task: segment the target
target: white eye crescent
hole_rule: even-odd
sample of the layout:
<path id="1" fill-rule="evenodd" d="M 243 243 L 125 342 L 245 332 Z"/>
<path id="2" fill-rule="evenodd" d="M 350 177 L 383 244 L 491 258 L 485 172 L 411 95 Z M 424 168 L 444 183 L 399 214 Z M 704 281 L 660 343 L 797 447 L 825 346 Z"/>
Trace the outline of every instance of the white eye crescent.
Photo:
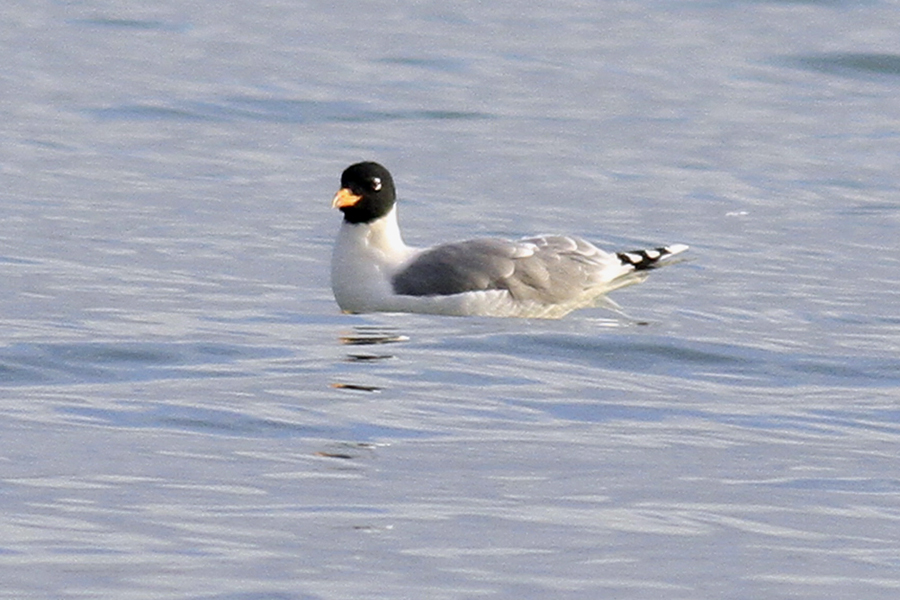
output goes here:
<path id="1" fill-rule="evenodd" d="M 379 192 L 382 187 L 382 182 L 380 178 L 376 177 L 372 179 L 372 189 L 377 192 L 378 190 Z"/>

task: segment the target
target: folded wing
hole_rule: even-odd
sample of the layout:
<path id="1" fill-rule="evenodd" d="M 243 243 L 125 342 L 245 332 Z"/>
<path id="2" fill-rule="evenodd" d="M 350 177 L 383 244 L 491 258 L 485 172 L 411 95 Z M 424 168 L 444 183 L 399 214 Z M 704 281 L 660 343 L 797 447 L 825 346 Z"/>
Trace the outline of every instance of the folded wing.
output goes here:
<path id="1" fill-rule="evenodd" d="M 394 292 L 401 295 L 422 296 L 448 295 L 474 291 L 505 290 L 517 301 L 535 301 L 545 303 L 561 303 L 592 291 L 634 271 L 636 266 L 634 262 L 624 261 L 618 256 L 599 249 L 581 238 L 569 236 L 541 236 L 514 241 L 487 238 L 442 245 L 421 253 L 392 278 Z"/>

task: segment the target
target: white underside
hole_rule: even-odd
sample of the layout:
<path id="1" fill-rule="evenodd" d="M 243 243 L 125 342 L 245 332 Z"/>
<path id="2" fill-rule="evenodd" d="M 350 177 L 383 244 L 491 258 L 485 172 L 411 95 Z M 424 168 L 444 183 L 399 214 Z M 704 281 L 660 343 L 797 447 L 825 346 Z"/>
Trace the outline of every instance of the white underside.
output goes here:
<path id="1" fill-rule="evenodd" d="M 559 318 L 576 309 L 601 304 L 614 307 L 614 303 L 602 297 L 608 292 L 644 280 L 645 274 L 641 272 L 616 272 L 607 280 L 562 303 L 550 304 L 534 301 L 518 301 L 506 290 L 476 291 L 450 295 L 430 296 L 399 295 L 394 293 L 391 282 L 394 275 L 401 270 L 423 250 L 406 246 L 402 239 L 396 219 L 396 208 L 385 217 L 369 225 L 355 225 L 343 222 L 332 255 L 332 285 L 335 298 L 342 311 L 350 313 L 391 312 L 405 312 L 463 316 L 525 317 L 532 318 Z"/>
<path id="2" fill-rule="evenodd" d="M 593 290 L 589 293 L 565 303 L 549 304 L 532 301 L 517 301 L 506 290 L 494 290 L 467 292 L 452 295 L 434 296 L 410 296 L 392 295 L 358 304 L 344 304 L 338 303 L 344 312 L 353 313 L 382 312 L 399 312 L 433 314 L 453 316 L 482 316 L 556 319 L 562 317 L 576 309 L 601 305 L 616 309 L 616 305 L 603 296 L 612 290 L 639 282 L 646 277 L 642 274 L 637 274 L 633 277 L 621 279 L 603 290 Z"/>

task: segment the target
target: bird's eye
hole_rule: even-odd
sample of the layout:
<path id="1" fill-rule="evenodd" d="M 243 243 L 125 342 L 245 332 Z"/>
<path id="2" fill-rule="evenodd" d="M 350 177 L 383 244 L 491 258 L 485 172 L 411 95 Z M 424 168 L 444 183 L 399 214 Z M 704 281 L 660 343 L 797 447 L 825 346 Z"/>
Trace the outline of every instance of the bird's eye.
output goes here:
<path id="1" fill-rule="evenodd" d="M 379 192 L 382 187 L 382 182 L 380 178 L 376 177 L 372 179 L 372 189 L 377 192 L 378 190 Z"/>

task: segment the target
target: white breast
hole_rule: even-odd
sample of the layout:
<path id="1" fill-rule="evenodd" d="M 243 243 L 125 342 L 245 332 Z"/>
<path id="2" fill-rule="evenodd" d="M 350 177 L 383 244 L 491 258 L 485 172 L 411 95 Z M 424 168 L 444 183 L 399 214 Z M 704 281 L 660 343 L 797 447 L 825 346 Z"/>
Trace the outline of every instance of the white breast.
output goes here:
<path id="1" fill-rule="evenodd" d="M 392 274 L 419 251 L 405 245 L 400 234 L 396 216 L 396 209 L 392 209 L 388 215 L 372 223 L 355 225 L 343 221 L 333 250 L 331 276 L 334 296 L 341 309 L 346 312 L 370 312 L 392 310 L 393 291 L 391 283 Z"/>

